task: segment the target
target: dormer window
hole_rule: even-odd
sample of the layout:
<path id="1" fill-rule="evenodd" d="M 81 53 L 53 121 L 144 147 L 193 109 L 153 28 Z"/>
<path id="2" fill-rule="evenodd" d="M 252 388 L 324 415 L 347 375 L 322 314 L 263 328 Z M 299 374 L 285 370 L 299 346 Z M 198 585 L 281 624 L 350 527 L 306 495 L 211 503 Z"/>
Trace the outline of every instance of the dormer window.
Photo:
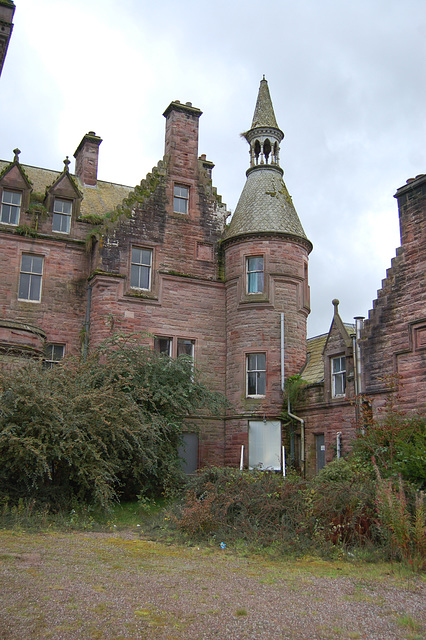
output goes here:
<path id="1" fill-rule="evenodd" d="M 174 184 L 173 212 L 177 213 L 188 214 L 189 192 L 189 188 L 185 186 Z"/>
<path id="2" fill-rule="evenodd" d="M 22 197 L 21 192 L 11 191 L 4 189 L 2 193 L 1 206 L 1 214 L 0 221 L 5 224 L 18 225 L 20 216 Z"/>
<path id="3" fill-rule="evenodd" d="M 54 198 L 53 209 L 53 217 L 52 230 L 59 233 L 69 234 L 70 232 L 72 211 L 72 201 L 58 198 Z"/>
<path id="4" fill-rule="evenodd" d="M 337 397 L 341 397 L 345 396 L 346 384 L 346 360 L 345 356 L 340 356 L 338 357 L 332 358 L 331 362 L 332 394 L 333 398 Z"/>

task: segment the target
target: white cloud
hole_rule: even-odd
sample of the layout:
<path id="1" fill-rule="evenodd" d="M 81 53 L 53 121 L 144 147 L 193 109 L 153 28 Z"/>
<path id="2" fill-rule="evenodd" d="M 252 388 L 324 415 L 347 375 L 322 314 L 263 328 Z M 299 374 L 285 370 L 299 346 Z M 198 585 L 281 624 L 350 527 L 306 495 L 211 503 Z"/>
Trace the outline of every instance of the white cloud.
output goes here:
<path id="1" fill-rule="evenodd" d="M 15 27 L 2 77 L 0 156 L 9 160 L 16 145 L 22 149 L 21 161 L 60 170 L 65 154 L 72 155 L 82 136 L 91 129 L 104 139 L 100 152 L 100 178 L 130 184 L 138 182 L 164 154 L 164 110 L 172 100 L 190 101 L 204 112 L 200 125 L 200 151 L 216 164 L 214 180 L 225 202 L 234 210 L 243 185 L 248 164 L 248 149 L 238 134 L 250 126 L 260 79 L 267 75 L 278 122 L 285 133 L 281 156 L 287 184 L 304 227 L 314 246 L 309 270 L 313 311 L 309 323 L 310 334 L 327 331 L 333 311 L 331 299 L 338 296 L 343 319 L 367 312 L 398 244 L 397 206 L 392 194 L 410 177 L 425 171 L 426 97 L 424 73 L 426 17 L 423 0 L 359 0 L 353 4 L 339 0 L 271 0 L 263 6 L 253 0 L 221 0 L 201 5 L 198 0 L 164 0 L 160 3 L 143 0 L 16 0 Z"/>

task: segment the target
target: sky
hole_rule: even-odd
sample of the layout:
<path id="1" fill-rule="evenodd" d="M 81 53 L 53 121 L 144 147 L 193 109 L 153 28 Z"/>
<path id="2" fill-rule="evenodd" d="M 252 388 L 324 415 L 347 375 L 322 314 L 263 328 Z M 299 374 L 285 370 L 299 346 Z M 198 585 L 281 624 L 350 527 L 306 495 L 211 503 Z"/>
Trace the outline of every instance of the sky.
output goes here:
<path id="1" fill-rule="evenodd" d="M 340 299 L 339 313 L 346 323 L 356 316 L 367 316 L 400 242 L 397 203 L 392 195 L 409 179 L 426 171 L 426 13 L 424 0 L 269 0 L 215 0 L 206 4 L 196 0 L 15 0 L 14 29 L 0 83 L 0 159 L 13 160 L 13 149 L 19 146 L 21 163 L 62 171 L 65 155 L 72 156 L 85 132 L 94 131 L 104 139 L 100 149 L 98 179 L 135 186 L 163 156 L 165 121 L 162 114 L 173 99 L 191 103 L 201 109 L 199 151 L 216 164 L 212 180 L 231 212 L 235 210 L 249 164 L 248 144 L 239 136 L 251 126 L 260 80 L 266 75 L 278 123 L 285 134 L 280 155 L 285 181 L 307 235 L 314 247 L 310 257 L 309 274 L 312 310 L 308 322 L 308 336 L 328 332 L 333 314 L 332 298 Z"/>

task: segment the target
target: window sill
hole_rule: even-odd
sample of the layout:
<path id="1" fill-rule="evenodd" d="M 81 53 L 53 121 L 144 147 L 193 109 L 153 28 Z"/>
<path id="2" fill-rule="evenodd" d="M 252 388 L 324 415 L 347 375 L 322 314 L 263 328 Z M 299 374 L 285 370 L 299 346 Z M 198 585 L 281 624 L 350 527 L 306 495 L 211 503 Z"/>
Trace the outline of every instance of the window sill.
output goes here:
<path id="1" fill-rule="evenodd" d="M 130 289 L 130 290 L 124 293 L 124 297 L 147 300 L 158 301 L 158 296 L 154 294 L 148 290 L 138 289 Z"/>
<path id="2" fill-rule="evenodd" d="M 25 299 L 17 298 L 18 302 L 21 302 L 35 304 L 40 304 L 41 300 L 35 300 Z"/>

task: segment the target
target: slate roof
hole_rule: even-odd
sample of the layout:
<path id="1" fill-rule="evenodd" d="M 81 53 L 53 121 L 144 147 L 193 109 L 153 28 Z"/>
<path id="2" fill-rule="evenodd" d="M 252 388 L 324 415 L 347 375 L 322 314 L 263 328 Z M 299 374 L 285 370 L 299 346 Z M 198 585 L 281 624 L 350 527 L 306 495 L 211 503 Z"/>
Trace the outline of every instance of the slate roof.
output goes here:
<path id="1" fill-rule="evenodd" d="M 310 384 L 320 383 L 324 381 L 324 367 L 323 352 L 329 333 L 325 333 L 314 337 L 307 340 L 307 358 L 306 363 L 300 374 L 304 380 Z M 354 325 L 348 323 L 344 323 L 344 328 L 349 336 L 354 333 L 355 329 Z"/>
<path id="2" fill-rule="evenodd" d="M 133 187 L 98 180 L 96 187 L 84 186 L 75 175 L 70 174 L 83 196 L 83 200 L 81 204 L 80 215 L 83 216 L 90 214 L 95 214 L 101 216 L 112 210 L 123 201 L 123 200 L 133 189 Z M 42 193 L 55 182 L 61 174 L 61 172 L 20 164 L 32 185 L 33 192 Z M 12 163 L 0 160 L 0 173 Z"/>
<path id="3" fill-rule="evenodd" d="M 322 355 L 325 343 L 327 339 L 328 333 L 316 336 L 307 340 L 307 360 L 304 368 L 301 373 L 302 378 L 307 382 L 311 384 L 321 382 L 324 380 L 324 368 L 323 357 Z"/>
<path id="4" fill-rule="evenodd" d="M 251 129 L 259 127 L 273 127 L 279 130 L 274 111 L 267 81 L 263 78 L 260 83 L 260 86 L 252 123 Z"/>
<path id="5" fill-rule="evenodd" d="M 283 181 L 281 170 L 271 166 L 263 167 L 256 167 L 248 172 L 247 180 L 232 218 L 228 229 L 225 234 L 225 239 L 250 233 L 285 233 L 308 240 L 299 219 L 291 198 Z"/>

